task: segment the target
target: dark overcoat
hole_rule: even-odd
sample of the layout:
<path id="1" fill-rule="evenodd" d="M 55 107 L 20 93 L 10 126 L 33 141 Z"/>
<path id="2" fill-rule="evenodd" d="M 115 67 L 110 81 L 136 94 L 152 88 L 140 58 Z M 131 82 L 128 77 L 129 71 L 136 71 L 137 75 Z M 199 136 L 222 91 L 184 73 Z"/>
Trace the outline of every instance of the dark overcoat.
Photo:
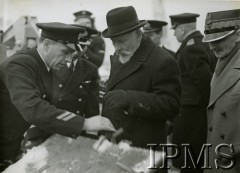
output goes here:
<path id="1" fill-rule="evenodd" d="M 24 134 L 31 124 L 35 125 L 52 133 L 58 133 L 66 136 L 73 137 L 78 136 L 81 132 L 84 121 L 84 118 L 61 109 L 58 109 L 49 103 L 51 96 L 52 87 L 51 86 L 51 75 L 48 71 L 43 61 L 35 48 L 34 48 L 27 51 L 16 54 L 10 58 L 0 66 L 0 99 L 1 103 L 0 110 L 0 139 L 1 159 L 14 159 L 19 149 L 20 144 Z"/>
<path id="2" fill-rule="evenodd" d="M 119 61 L 117 56 L 111 56 L 111 70 L 109 79 L 107 83 L 106 91 L 106 95 L 104 98 L 102 114 L 111 120 L 116 129 L 123 127 L 124 132 L 120 139 L 126 139 L 132 142 L 134 146 L 147 148 L 147 144 L 152 143 L 166 143 L 166 120 L 170 119 L 178 115 L 180 106 L 181 89 L 180 72 L 176 61 L 164 50 L 152 42 L 151 39 L 143 35 L 143 36 L 140 46 L 131 58 L 129 62 L 118 67 Z M 105 104 L 107 102 L 106 97 L 111 91 L 116 91 L 118 90 L 123 90 L 127 92 L 126 100 L 130 111 L 127 111 L 120 107 L 113 109 L 109 106 Z M 113 101 L 118 102 L 118 99 Z"/>
<path id="3" fill-rule="evenodd" d="M 181 77 L 183 88 L 183 92 L 181 101 L 182 107 L 181 106 L 180 116 L 177 117 L 173 125 L 173 143 L 178 145 L 183 149 L 180 144 L 190 144 L 193 150 L 197 157 L 199 153 L 202 146 L 206 141 L 207 123 L 207 115 L 206 108 L 208 104 L 210 92 L 210 83 L 212 75 L 210 57 L 202 41 L 203 36 L 198 30 L 189 35 L 182 43 L 179 49 L 176 54 L 176 58 L 178 62 L 181 73 Z M 173 165 L 179 168 L 183 166 L 184 156 L 183 151 L 180 157 L 181 158 L 173 160 Z"/>

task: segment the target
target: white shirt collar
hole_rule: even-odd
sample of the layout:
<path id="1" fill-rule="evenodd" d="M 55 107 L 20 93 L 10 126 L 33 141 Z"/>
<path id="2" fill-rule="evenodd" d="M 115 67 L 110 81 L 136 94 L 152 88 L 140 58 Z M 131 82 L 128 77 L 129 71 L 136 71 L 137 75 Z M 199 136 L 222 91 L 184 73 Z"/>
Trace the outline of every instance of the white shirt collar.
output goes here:
<path id="1" fill-rule="evenodd" d="M 43 58 L 39 51 L 38 52 L 38 48 L 37 51 L 39 55 L 43 61 L 49 73 L 50 69 L 50 67 L 48 66 L 46 62 Z"/>
<path id="2" fill-rule="evenodd" d="M 78 58 L 73 61 L 74 65 L 73 72 L 75 69 L 76 65 L 78 61 Z M 67 62 L 68 69 L 70 67 L 71 63 Z"/>

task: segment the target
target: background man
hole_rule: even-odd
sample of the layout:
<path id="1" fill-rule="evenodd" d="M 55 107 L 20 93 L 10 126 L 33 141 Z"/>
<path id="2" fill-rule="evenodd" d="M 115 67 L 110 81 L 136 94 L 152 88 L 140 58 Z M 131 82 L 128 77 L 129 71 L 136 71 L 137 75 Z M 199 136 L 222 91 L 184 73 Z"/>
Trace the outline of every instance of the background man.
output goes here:
<path id="1" fill-rule="evenodd" d="M 236 173 L 240 172 L 240 137 L 239 133 L 240 129 L 240 118 L 239 116 L 240 108 L 240 40 L 240 9 L 232 10 L 207 13 L 205 24 L 205 36 L 203 41 L 209 43 L 211 49 L 218 59 L 216 67 L 211 83 L 211 95 L 207 111 L 208 113 L 208 126 L 207 143 L 212 145 L 209 155 L 210 166 L 215 170 L 205 170 L 206 173 L 211 172 L 225 173 L 226 172 Z M 216 154 L 214 150 L 218 144 L 233 144 L 233 149 L 225 147 L 221 148 L 220 151 L 234 157 L 235 161 L 235 165 L 231 170 L 227 169 L 228 170 L 221 169 L 221 167 L 227 167 L 231 165 L 231 159 L 224 158 Z M 216 170 L 216 165 L 221 166 L 220 169 Z"/>
<path id="2" fill-rule="evenodd" d="M 91 37 L 90 42 L 91 40 L 91 45 L 89 45 L 87 50 L 85 54 L 84 53 L 84 58 L 85 58 L 94 64 L 98 67 L 100 67 L 102 64 L 104 59 L 105 51 L 105 45 L 104 41 L 101 36 L 97 35 Z M 88 11 L 84 10 L 81 11 L 73 13 L 76 18 L 75 20 L 75 24 L 78 24 L 82 26 L 85 26 L 96 29 L 94 24 L 94 20 L 96 20 L 92 17 L 92 13 Z"/>
<path id="3" fill-rule="evenodd" d="M 1 153 L 0 155 L 1 169 L 4 169 L 10 163 L 15 161 L 15 158 L 18 154 L 23 135 L 28 128 L 32 124 L 40 128 L 48 131 L 52 133 L 58 133 L 62 135 L 75 138 L 80 134 L 82 130 L 96 131 L 101 130 L 115 130 L 108 119 L 98 116 L 91 117 L 86 119 L 74 113 L 60 109 L 58 109 L 50 103 L 52 95 L 52 83 L 51 70 L 58 70 L 72 60 L 72 54 L 78 42 L 78 34 L 85 32 L 85 29 L 60 23 L 40 23 L 36 25 L 42 29 L 41 37 L 37 48 L 33 48 L 24 52 L 19 53 L 11 57 L 0 66 L 0 99 L 1 103 L 0 110 L 0 147 Z"/>
<path id="4" fill-rule="evenodd" d="M 174 57 L 175 57 L 175 53 L 172 51 L 166 48 L 161 41 L 161 39 L 163 35 L 163 31 L 162 30 L 164 25 L 165 27 L 168 23 L 164 21 L 152 20 L 147 20 L 147 22 L 143 27 L 143 33 L 144 33 L 150 37 L 155 44 L 161 47 L 166 50 Z"/>
<path id="5" fill-rule="evenodd" d="M 180 112 L 180 116 L 177 117 L 173 126 L 173 137 L 172 142 L 180 146 L 182 150 L 181 144 L 190 144 L 196 157 L 199 155 L 202 145 L 206 143 L 206 138 L 207 120 L 206 109 L 208 103 L 210 91 L 210 82 L 212 75 L 210 60 L 210 57 L 205 46 L 202 42 L 203 35 L 198 31 L 196 29 L 196 19 L 200 15 L 191 13 L 184 13 L 182 14 L 174 15 L 170 16 L 173 30 L 174 28 L 174 34 L 181 45 L 176 54 L 176 58 L 178 62 L 180 69 L 183 88 L 183 93 L 181 102 L 182 106 Z M 180 169 L 184 164 L 184 154 L 182 153 L 179 158 L 173 160 L 173 165 Z M 198 169 L 182 169 L 181 172 L 203 172 L 200 168 Z M 190 161 L 189 165 L 193 168 L 193 166 Z"/>
<path id="6" fill-rule="evenodd" d="M 118 140 L 125 139 L 131 141 L 133 146 L 148 148 L 147 144 L 152 143 L 166 143 L 166 120 L 176 116 L 179 112 L 181 91 L 180 76 L 179 70 L 176 61 L 164 50 L 153 43 L 150 38 L 143 35 L 140 29 L 146 22 L 145 21 L 139 22 L 135 9 L 131 6 L 126 7 L 121 7 L 110 10 L 107 14 L 107 22 L 108 28 L 101 34 L 106 38 L 110 38 L 115 49 L 115 53 L 111 58 L 111 68 L 109 80 L 107 81 L 106 94 L 104 98 L 102 115 L 108 117 L 117 129 L 121 127 L 125 130 Z"/>

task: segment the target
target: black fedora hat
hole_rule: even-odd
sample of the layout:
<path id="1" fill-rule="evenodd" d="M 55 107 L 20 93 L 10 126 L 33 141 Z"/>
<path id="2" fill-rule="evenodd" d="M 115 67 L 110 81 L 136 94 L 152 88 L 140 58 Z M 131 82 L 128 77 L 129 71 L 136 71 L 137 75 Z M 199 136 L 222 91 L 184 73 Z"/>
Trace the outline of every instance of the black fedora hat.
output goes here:
<path id="1" fill-rule="evenodd" d="M 108 12 L 106 17 L 108 28 L 106 29 L 102 32 L 102 36 L 106 38 L 115 37 L 123 34 L 128 33 L 137 29 L 143 26 L 146 22 L 147 21 L 139 21 L 135 10 L 132 6 L 127 6 L 129 7 L 121 7 L 113 9 Z"/>

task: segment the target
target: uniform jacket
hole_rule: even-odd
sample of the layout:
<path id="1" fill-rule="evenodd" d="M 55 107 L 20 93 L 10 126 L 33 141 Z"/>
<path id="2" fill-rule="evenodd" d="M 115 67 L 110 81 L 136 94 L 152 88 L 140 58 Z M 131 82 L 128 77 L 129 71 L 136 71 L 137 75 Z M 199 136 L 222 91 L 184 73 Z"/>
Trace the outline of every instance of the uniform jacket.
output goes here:
<path id="1" fill-rule="evenodd" d="M 52 87 L 51 98 L 50 103 L 60 109 L 66 110 L 80 116 L 88 118 L 95 115 L 99 115 L 99 102 L 98 95 L 99 91 L 98 78 L 98 74 L 97 67 L 91 63 L 84 59 L 80 58 L 76 62 L 75 70 L 71 73 L 69 69 L 66 65 L 61 69 L 52 73 Z M 42 142 L 47 138 L 53 134 L 38 127 L 33 127 L 28 130 L 25 140 L 35 140 L 41 138 Z"/>
<path id="2" fill-rule="evenodd" d="M 58 133 L 67 136 L 74 137 L 80 134 L 84 122 L 84 118 L 76 115 L 64 110 L 57 108 L 49 103 L 51 99 L 52 84 L 51 76 L 46 67 L 43 61 L 40 57 L 35 47 L 27 51 L 15 55 L 1 65 L 1 104 L 0 115 L 1 113 L 1 129 L 0 133 L 2 139 L 10 141 L 24 135 L 23 134 L 28 128 L 30 124 L 34 125 L 53 133 Z"/>
<path id="3" fill-rule="evenodd" d="M 91 45 L 89 45 L 85 55 L 84 54 L 85 58 L 98 67 L 100 67 L 102 64 L 104 59 L 105 51 L 105 43 L 102 37 L 100 36 L 96 36 L 92 38 Z"/>
<path id="4" fill-rule="evenodd" d="M 97 67 L 91 63 L 84 59 L 79 58 L 75 67 L 73 74 L 68 75 L 68 73 L 71 73 L 67 67 L 67 66 L 58 71 L 53 73 L 53 95 L 52 104 L 59 108 L 78 114 L 85 117 L 90 117 L 94 115 L 99 115 L 99 102 L 98 95 L 99 91 L 98 78 L 98 74 Z"/>
<path id="5" fill-rule="evenodd" d="M 183 92 L 181 101 L 182 107 L 181 106 L 180 116 L 177 117 L 173 125 L 173 143 L 179 145 L 180 148 L 183 143 L 190 144 L 197 156 L 202 146 L 202 144 L 206 142 L 207 117 L 206 112 L 206 108 L 208 104 L 210 92 L 210 83 L 212 75 L 210 57 L 205 46 L 202 42 L 203 35 L 199 31 L 195 31 L 186 38 L 182 43 L 176 54 L 176 58 L 181 72 L 181 77 L 183 88 Z M 177 168 L 181 167 L 184 159 L 183 154 L 182 154 L 179 159 L 174 159 L 173 163 Z"/>
<path id="6" fill-rule="evenodd" d="M 127 91 L 127 100 L 129 104 L 130 111 L 127 112 L 120 107 L 114 110 L 105 104 L 106 100 L 103 103 L 103 110 L 102 114 L 110 119 L 117 130 L 120 126 L 124 129 L 124 133 L 120 139 L 126 139 L 132 141 L 134 146 L 143 147 L 147 147 L 148 143 L 166 143 L 166 130 L 165 128 L 166 120 L 176 116 L 179 112 L 181 91 L 180 74 L 176 61 L 164 50 L 152 42 L 151 39 L 144 35 L 139 47 L 131 58 L 130 61 L 120 67 L 121 68 L 115 66 L 119 64 L 118 57 L 114 56 L 111 57 L 111 70 L 109 79 L 107 83 L 106 92 L 117 90 L 122 90 Z"/>
<path id="7" fill-rule="evenodd" d="M 211 167 L 214 169 L 206 172 L 216 172 L 220 173 L 224 172 L 239 173 L 240 171 L 240 134 L 239 136 L 240 128 L 240 94 L 240 56 L 239 45 L 238 47 L 238 51 L 233 55 L 230 61 L 219 76 L 217 79 L 214 73 L 211 85 L 211 95 L 210 100 L 207 111 L 208 111 L 208 132 L 207 143 L 212 145 L 209 159 Z M 227 154 L 234 155 L 236 162 L 235 167 L 230 170 L 226 170 L 220 169 L 216 170 L 214 160 L 216 159 L 219 163 L 229 165 L 229 162 L 224 162 L 230 160 L 225 160 L 217 155 L 214 151 L 217 145 L 222 143 L 229 144 L 227 145 L 233 144 L 234 152 L 233 152 L 228 148 L 223 148 L 221 151 Z"/>

